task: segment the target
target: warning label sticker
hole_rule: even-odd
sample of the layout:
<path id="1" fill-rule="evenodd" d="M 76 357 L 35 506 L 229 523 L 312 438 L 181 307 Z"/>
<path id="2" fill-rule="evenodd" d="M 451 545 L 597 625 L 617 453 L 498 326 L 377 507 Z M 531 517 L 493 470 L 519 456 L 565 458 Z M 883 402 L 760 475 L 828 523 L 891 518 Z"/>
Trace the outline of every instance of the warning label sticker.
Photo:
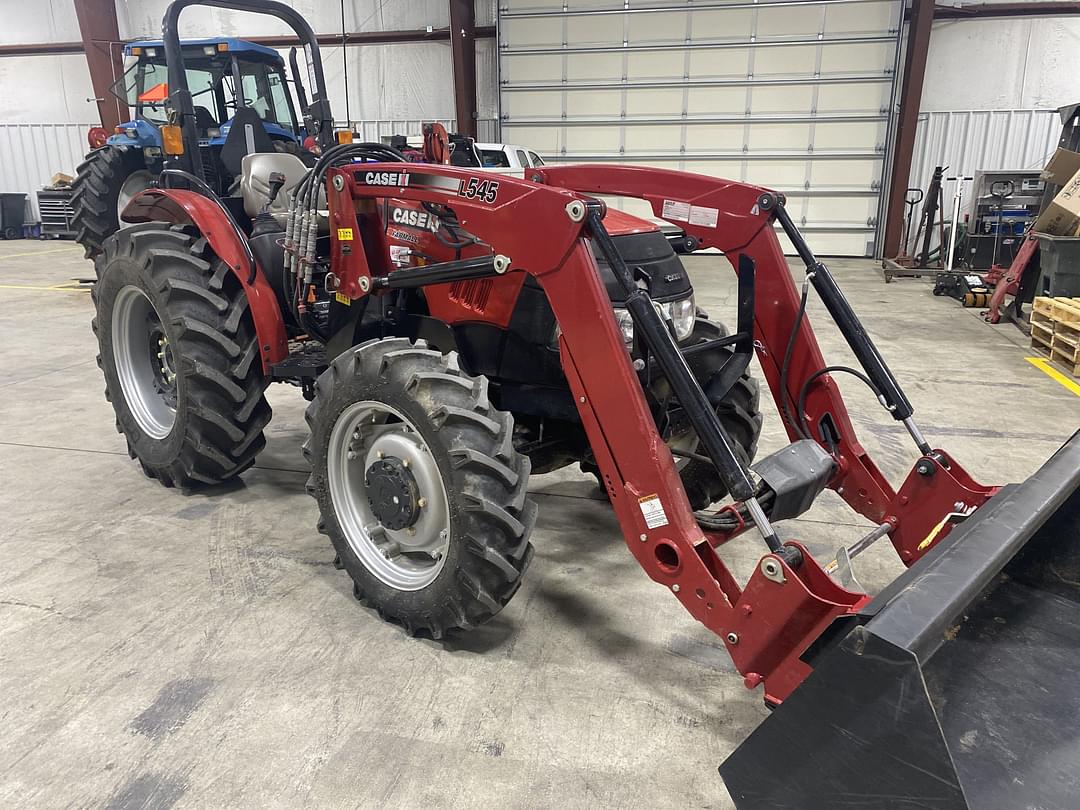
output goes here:
<path id="1" fill-rule="evenodd" d="M 714 208 L 698 206 L 691 206 L 688 215 L 688 222 L 691 224 L 714 228 L 716 227 L 718 219 L 718 209 Z"/>
<path id="2" fill-rule="evenodd" d="M 692 206 L 689 203 L 664 199 L 662 210 L 662 218 L 670 220 L 688 221 L 691 215 Z"/>
<path id="3" fill-rule="evenodd" d="M 669 524 L 664 508 L 658 496 L 654 494 L 639 498 L 639 505 L 647 526 L 650 529 L 658 528 Z"/>

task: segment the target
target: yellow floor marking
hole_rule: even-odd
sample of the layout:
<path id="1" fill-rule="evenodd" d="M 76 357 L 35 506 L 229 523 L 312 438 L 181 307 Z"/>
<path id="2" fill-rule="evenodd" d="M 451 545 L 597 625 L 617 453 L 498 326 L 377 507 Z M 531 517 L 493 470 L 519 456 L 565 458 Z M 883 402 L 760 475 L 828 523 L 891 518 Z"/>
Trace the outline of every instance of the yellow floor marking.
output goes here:
<path id="1" fill-rule="evenodd" d="M 55 286 L 52 287 L 40 286 L 1 284 L 0 289 L 30 290 L 33 291 L 70 292 L 90 292 L 90 287 L 82 288 Z"/>
<path id="2" fill-rule="evenodd" d="M 1049 359 L 1038 357 L 1026 357 L 1027 361 L 1042 371 L 1057 382 L 1076 395 L 1080 397 L 1080 384 L 1075 380 L 1070 378 L 1051 366 Z"/>
<path id="3" fill-rule="evenodd" d="M 35 251 L 9 254 L 0 254 L 0 261 L 10 258 L 36 256 L 58 253 L 75 253 L 77 246 L 73 245 L 70 247 L 39 251 Z"/>

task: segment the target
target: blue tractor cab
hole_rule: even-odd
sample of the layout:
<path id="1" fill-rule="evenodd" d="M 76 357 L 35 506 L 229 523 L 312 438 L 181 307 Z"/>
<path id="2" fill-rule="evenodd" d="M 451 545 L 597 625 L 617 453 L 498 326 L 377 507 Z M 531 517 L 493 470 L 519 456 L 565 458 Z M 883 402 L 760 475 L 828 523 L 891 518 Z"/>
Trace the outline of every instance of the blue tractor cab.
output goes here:
<path id="1" fill-rule="evenodd" d="M 214 38 L 182 41 L 184 65 L 196 116 L 196 126 L 205 169 L 217 168 L 210 151 L 224 145 L 237 109 L 248 108 L 255 110 L 270 140 L 297 144 L 302 142 L 304 133 L 298 121 L 285 74 L 284 59 L 271 48 L 234 38 Z M 167 121 L 166 104 L 170 92 L 164 42 L 147 40 L 125 44 L 124 53 L 127 69 L 111 90 L 135 110 L 135 119 L 120 125 L 107 143 L 143 149 L 148 163 L 160 159 L 162 143 L 159 127 Z"/>
<path id="2" fill-rule="evenodd" d="M 106 238 L 124 225 L 121 214 L 135 195 L 170 178 L 220 198 L 230 199 L 243 171 L 243 160 L 248 154 L 282 152 L 293 154 L 310 166 L 316 156 L 303 147 L 306 140 L 320 150 L 334 143 L 333 126 L 316 39 L 309 26 L 291 10 L 269 12 L 289 22 L 298 33 L 314 95 L 309 102 L 297 62 L 298 48 L 291 48 L 289 77 L 282 56 L 271 48 L 235 38 L 180 39 L 175 23 L 180 9 L 190 4 L 217 5 L 220 0 L 178 0 L 169 7 L 171 16 L 164 21 L 162 39 L 131 42 L 124 46 L 126 69 L 110 90 L 134 111 L 134 119 L 124 123 L 78 167 L 72 198 L 76 238 L 90 257 L 98 254 Z M 262 0 L 245 0 L 237 3 L 258 12 L 269 8 Z"/>

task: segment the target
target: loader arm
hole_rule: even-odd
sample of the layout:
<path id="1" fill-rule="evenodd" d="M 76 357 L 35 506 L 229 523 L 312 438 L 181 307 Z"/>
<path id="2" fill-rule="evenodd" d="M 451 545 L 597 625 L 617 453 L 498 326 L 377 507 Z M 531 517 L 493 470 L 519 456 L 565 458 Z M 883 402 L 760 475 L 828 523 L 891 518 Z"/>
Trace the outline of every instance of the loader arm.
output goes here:
<path id="1" fill-rule="evenodd" d="M 677 222 L 704 247 L 719 248 L 736 270 L 742 256 L 754 263 L 754 348 L 788 435 L 793 441 L 801 438 L 803 429 L 837 460 L 837 472 L 829 485 L 857 512 L 877 524 L 891 524 L 890 539 L 904 563 L 911 565 L 948 531 L 940 522 L 958 502 L 975 509 L 996 490 L 976 483 L 941 450 L 931 450 L 914 425 L 912 407 L 825 266 L 814 257 L 783 209 L 783 196 L 764 188 L 664 169 L 600 165 L 538 168 L 531 177 L 551 185 L 587 194 L 633 197 L 649 202 L 656 216 Z M 780 222 L 806 265 L 808 275 L 893 418 L 906 424 L 924 458 L 897 493 L 859 442 L 838 387 L 828 373 L 814 331 L 805 317 L 799 319 L 800 297 L 773 224 Z M 783 402 L 798 403 L 805 388 L 805 425 L 795 423 Z M 928 496 L 936 502 L 925 509 L 919 500 Z M 782 371 L 785 355 L 789 354 L 786 376 Z M 930 488 L 924 479 L 936 479 Z"/>
<path id="2" fill-rule="evenodd" d="M 783 200 L 765 189 L 683 173 L 606 167 L 545 170 L 546 184 L 445 166 L 368 163 L 329 169 L 327 181 L 333 247 L 342 295 L 353 299 L 378 291 L 521 271 L 536 277 L 545 290 L 561 329 L 560 349 L 563 367 L 627 545 L 648 575 L 669 589 L 695 618 L 720 635 L 749 688 L 763 682 L 770 701 L 781 702 L 811 670 L 799 657 L 838 617 L 858 610 L 870 597 L 839 587 L 800 544 L 775 540 L 743 588 L 714 551 L 727 537 L 704 533 L 691 510 L 671 454 L 657 429 L 621 336 L 587 240 L 605 241 L 601 205 L 586 195 L 600 192 L 648 198 L 659 214 L 669 198 L 712 209 L 708 226 L 686 223 L 706 245 L 720 247 L 734 264 L 743 256 L 752 260 L 759 291 L 754 321 L 759 357 L 775 394 L 779 392 L 779 352 L 786 344 L 800 301 L 772 224 Z M 935 465 L 919 498 L 893 490 L 857 443 L 836 385 L 823 375 L 807 396 L 807 413 L 830 414 L 837 433 L 830 445 L 839 470 L 832 484 L 859 511 L 876 521 L 892 518 L 910 562 L 933 526 L 943 527 L 930 539 L 945 537 L 945 520 L 957 500 L 956 487 L 969 479 L 943 454 L 922 459 Z M 393 197 L 452 206 L 462 225 L 491 247 L 493 257 L 391 272 L 386 252 L 366 243 L 358 250 L 348 243 L 361 229 L 372 200 Z M 796 339 L 797 358 L 789 364 L 788 394 L 797 393 L 807 378 L 825 367 L 810 325 L 803 321 Z M 739 498 L 752 496 L 746 472 L 723 445 L 727 440 L 719 426 L 697 429 L 722 473 L 725 463 L 739 467 L 728 472 L 744 486 L 728 486 Z M 982 487 L 969 494 L 980 503 L 991 490 Z M 644 294 L 643 317 L 654 311 Z M 680 378 L 676 360 L 668 376 Z"/>

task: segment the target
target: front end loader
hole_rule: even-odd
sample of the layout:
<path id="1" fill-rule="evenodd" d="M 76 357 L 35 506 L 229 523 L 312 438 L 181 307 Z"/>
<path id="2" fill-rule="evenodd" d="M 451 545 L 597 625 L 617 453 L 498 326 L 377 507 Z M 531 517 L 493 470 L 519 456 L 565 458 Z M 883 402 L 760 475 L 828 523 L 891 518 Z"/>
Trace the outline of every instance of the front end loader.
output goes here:
<path id="1" fill-rule="evenodd" d="M 575 460 L 598 475 L 631 553 L 649 576 L 722 640 L 748 688 L 759 689 L 773 712 L 719 768 L 739 808 L 1075 808 L 1080 634 L 1073 619 L 1080 593 L 1080 432 L 1022 485 L 980 485 L 947 452 L 929 445 L 900 386 L 825 265 L 813 255 L 776 192 L 743 183 L 661 169 L 600 165 L 537 167 L 524 179 L 448 165 L 410 163 L 385 145 L 329 143 L 311 168 L 288 155 L 245 154 L 234 197 L 222 198 L 200 180 L 192 103 L 180 66 L 170 64 L 170 113 L 189 147 L 166 168 L 161 184 L 135 196 L 96 262 L 95 319 L 107 389 L 132 455 L 152 478 L 186 487 L 228 480 L 254 463 L 270 413 L 262 393 L 271 381 L 295 383 L 309 399 L 308 490 L 356 596 L 418 635 L 465 631 L 496 614 L 516 592 L 533 552 L 528 539 L 538 512 L 527 491 L 532 459 Z M 680 266 L 653 226 L 608 212 L 601 195 L 637 197 L 730 263 L 738 278 L 736 326 L 679 335 Z M 860 377 L 912 438 L 914 466 L 898 489 L 892 486 L 859 443 L 833 377 L 840 372 Z M 877 528 L 830 560 L 816 560 L 785 521 L 805 513 L 827 487 Z M 757 408 L 746 375 L 756 356 L 792 443 L 751 466 L 752 448 L 734 434 L 731 407 Z M 262 11 L 288 22 L 317 65 L 316 37 L 295 11 L 277 2 L 176 0 L 166 13 L 165 47 L 178 52 L 177 16 L 189 4 Z M 887 538 L 908 570 L 877 596 L 862 591 L 850 569 L 860 552 Z M 858 369 L 826 364 L 805 314 L 812 287 L 858 360 Z M 737 581 L 718 549 L 753 529 L 764 551 L 747 582 Z M 704 502 L 692 503 L 686 461 L 716 479 Z M 792 279 L 777 233 L 785 233 L 806 267 L 800 288 Z M 329 133 L 329 109 L 319 69 L 313 111 Z"/>

